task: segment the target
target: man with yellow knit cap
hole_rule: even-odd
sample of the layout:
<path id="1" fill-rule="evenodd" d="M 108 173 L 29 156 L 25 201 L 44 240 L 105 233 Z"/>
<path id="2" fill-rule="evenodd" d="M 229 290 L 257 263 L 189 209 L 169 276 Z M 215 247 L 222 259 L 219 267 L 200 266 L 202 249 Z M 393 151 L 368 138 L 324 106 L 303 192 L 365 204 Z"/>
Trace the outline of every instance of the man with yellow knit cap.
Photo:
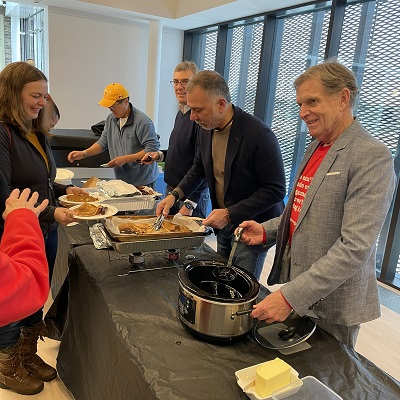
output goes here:
<path id="1" fill-rule="evenodd" d="M 104 89 L 103 97 L 98 104 L 112 111 L 105 121 L 105 127 L 99 140 L 86 150 L 80 151 L 73 151 L 68 155 L 68 159 L 71 163 L 77 160 L 96 155 L 108 149 L 111 159 L 107 166 L 114 168 L 116 178 L 137 186 L 147 186 L 154 187 L 156 181 L 158 176 L 158 168 L 156 163 L 150 165 L 146 165 L 136 162 L 141 160 L 146 153 L 160 150 L 160 144 L 152 121 L 146 114 L 134 107 L 129 101 L 129 92 L 119 83 L 112 83 Z"/>

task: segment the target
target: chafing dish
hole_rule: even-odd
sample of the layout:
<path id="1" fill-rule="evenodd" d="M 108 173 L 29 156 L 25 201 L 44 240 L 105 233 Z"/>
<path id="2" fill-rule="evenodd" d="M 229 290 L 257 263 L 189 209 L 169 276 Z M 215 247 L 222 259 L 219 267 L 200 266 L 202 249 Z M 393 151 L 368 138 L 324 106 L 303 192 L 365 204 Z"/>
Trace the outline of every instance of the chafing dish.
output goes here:
<path id="1" fill-rule="evenodd" d="M 149 219 L 149 223 L 155 222 L 156 216 L 120 216 L 108 218 L 103 221 L 103 231 L 107 239 L 116 252 L 125 254 L 145 252 L 161 251 L 163 250 L 188 248 L 202 246 L 206 236 L 210 234 L 212 230 L 201 225 L 197 218 L 185 217 L 181 217 L 180 221 L 184 221 L 192 227 L 197 225 L 197 230 L 193 230 L 189 232 L 153 233 L 155 234 L 125 234 L 117 233 L 114 224 L 115 219 L 124 220 L 128 222 L 138 220 Z M 173 219 L 172 215 L 165 218 L 170 221 Z"/>

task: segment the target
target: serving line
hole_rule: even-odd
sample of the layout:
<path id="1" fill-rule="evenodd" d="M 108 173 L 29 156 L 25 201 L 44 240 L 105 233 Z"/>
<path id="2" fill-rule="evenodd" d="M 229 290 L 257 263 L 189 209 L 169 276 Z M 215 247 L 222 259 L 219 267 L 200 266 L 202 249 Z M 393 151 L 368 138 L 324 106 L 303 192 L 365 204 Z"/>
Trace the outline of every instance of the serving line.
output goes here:
<path id="1" fill-rule="evenodd" d="M 182 399 L 201 400 L 205 398 L 225 400 L 246 400 L 247 396 L 236 383 L 235 371 L 278 357 L 277 351 L 262 347 L 249 335 L 230 345 L 219 345 L 200 340 L 185 329 L 178 317 L 178 271 L 174 268 L 129 275 L 122 278 L 115 275 L 106 250 L 97 250 L 91 245 L 82 245 L 72 250 L 69 274 L 70 294 L 66 325 L 61 341 L 57 364 L 59 375 L 76 399 L 88 399 L 107 400 L 111 398 L 136 398 L 143 400 L 153 400 Z M 309 340 L 311 348 L 302 352 L 278 356 L 300 373 L 299 377 L 314 376 L 345 399 L 350 400 L 376 400 L 377 396 L 386 400 L 400 399 L 400 384 L 362 356 L 337 342 L 334 338 L 318 328 Z M 185 249 L 184 254 L 193 254 L 197 258 L 222 260 L 205 243 L 197 249 Z M 155 268 L 161 265 L 173 265 L 172 261 L 166 260 L 160 254 L 148 254 L 145 261 L 146 266 Z M 114 260 L 122 266 L 127 260 Z M 86 228 L 78 226 L 70 229 Z"/>

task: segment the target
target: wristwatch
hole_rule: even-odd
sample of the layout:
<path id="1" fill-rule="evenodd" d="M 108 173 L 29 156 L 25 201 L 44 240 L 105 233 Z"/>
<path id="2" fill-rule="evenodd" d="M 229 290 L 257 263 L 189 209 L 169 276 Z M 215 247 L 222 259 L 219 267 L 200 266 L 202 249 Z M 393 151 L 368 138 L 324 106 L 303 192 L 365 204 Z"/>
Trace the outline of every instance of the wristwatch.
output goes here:
<path id="1" fill-rule="evenodd" d="M 185 207 L 189 210 L 194 210 L 195 208 L 195 207 L 191 202 L 187 201 L 184 202 Z"/>
<path id="2" fill-rule="evenodd" d="M 175 190 L 172 191 L 167 194 L 169 195 L 173 195 L 175 198 L 175 203 L 176 203 L 180 200 L 180 196 L 178 192 Z"/>

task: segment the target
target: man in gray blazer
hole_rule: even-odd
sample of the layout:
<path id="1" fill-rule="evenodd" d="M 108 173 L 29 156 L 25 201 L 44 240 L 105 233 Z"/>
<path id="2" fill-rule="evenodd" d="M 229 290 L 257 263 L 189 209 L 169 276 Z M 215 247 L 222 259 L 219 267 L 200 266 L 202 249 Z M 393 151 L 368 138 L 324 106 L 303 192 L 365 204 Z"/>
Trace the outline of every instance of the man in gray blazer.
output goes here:
<path id="1" fill-rule="evenodd" d="M 376 264 L 376 243 L 392 199 L 395 186 L 395 176 L 392 157 L 387 147 L 365 130 L 353 115 L 353 108 L 358 91 L 354 74 L 338 62 L 326 62 L 310 68 L 295 80 L 296 97 L 300 110 L 300 116 L 307 125 L 310 135 L 315 139 L 307 149 L 295 179 L 295 184 L 282 215 L 261 224 L 254 221 L 245 221 L 238 226 L 243 227 L 242 241 L 250 245 L 262 245 L 268 248 L 276 242 L 276 253 L 268 284 L 285 283 L 280 289 L 269 295 L 255 306 L 251 316 L 269 322 L 285 320 L 293 310 L 301 316 L 306 315 L 316 319 L 319 326 L 342 342 L 354 348 L 361 323 L 380 317 L 380 310 L 375 272 Z"/>

